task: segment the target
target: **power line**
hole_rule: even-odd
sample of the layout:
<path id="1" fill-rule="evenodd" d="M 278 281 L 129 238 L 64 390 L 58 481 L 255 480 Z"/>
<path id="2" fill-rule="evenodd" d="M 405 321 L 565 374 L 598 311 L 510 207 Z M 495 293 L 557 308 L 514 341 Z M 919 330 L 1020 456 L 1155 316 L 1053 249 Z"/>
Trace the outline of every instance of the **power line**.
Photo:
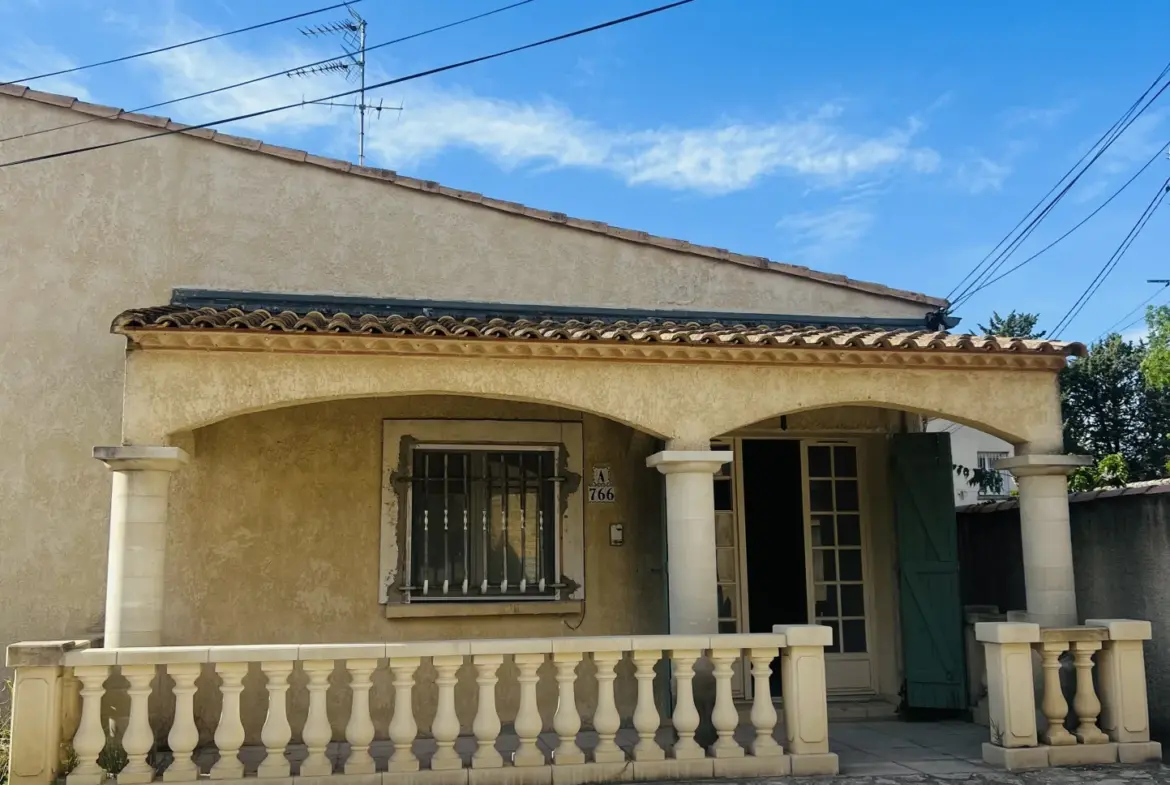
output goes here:
<path id="1" fill-rule="evenodd" d="M 434 68 L 367 86 L 367 91 L 394 85 L 476 64 L 593 32 L 659 13 L 692 3 L 695 0 L 677 0 L 671 3 L 549 38 L 490 54 Z M 140 141 L 256 118 L 303 106 L 313 101 L 302 101 L 194 125 L 188 125 L 151 134 L 24 158 L 0 164 L 0 169 L 25 164 L 60 158 L 76 154 L 100 150 Z M 314 101 L 327 101 L 351 96 L 361 92 L 361 87 L 319 98 Z"/>
<path id="2" fill-rule="evenodd" d="M 19 83 L 26 83 L 46 78 L 73 73 L 93 68 L 119 63 L 229 36 L 259 29 L 349 6 L 363 0 L 348 0 L 344 2 L 257 24 L 158 48 L 88 64 L 36 75 L 1 83 L 0 85 L 7 85 Z"/>
<path id="3" fill-rule="evenodd" d="M 1141 232 L 1170 189 L 1170 178 L 1166 179 L 1124 239 L 1079 297 L 1050 332 L 1055 339 L 1064 328 L 1071 324 L 1104 283 Z"/>
<path id="4" fill-rule="evenodd" d="M 1152 294 L 1099 334 L 1096 340 L 1100 340 L 1103 337 L 1115 331 L 1116 328 L 1140 310 L 1151 303 L 1154 299 L 1163 294 L 1170 285 L 1170 281 L 1148 281 L 1151 283 L 1161 283 L 1162 287 L 1158 289 Z M 1119 331 L 1123 333 L 1146 317 L 1144 313 L 1136 319 L 1124 325 Z"/>
<path id="5" fill-rule="evenodd" d="M 951 299 L 958 290 L 960 299 L 971 288 L 977 284 L 984 274 L 981 270 L 997 252 L 1028 219 L 1060 186 L 1098 147 L 1105 143 L 1104 147 L 1085 168 L 1085 171 L 1124 131 L 1128 126 L 1128 123 L 1120 131 L 1116 130 L 1127 121 L 1141 103 L 1166 75 L 1170 73 L 1170 63 L 1167 64 L 1158 75 L 1138 98 L 1126 111 L 1082 156 L 1057 182 L 992 249 L 947 295 L 947 299 Z M 1063 193 L 1033 221 L 1029 228 L 1034 227 L 1059 199 Z M 1145 111 L 1144 107 L 1138 115 Z M 1005 250 L 1009 256 L 1011 251 Z M 964 284 L 968 285 L 960 291 Z M 996 263 L 991 261 L 990 266 Z M 1030 233 L 1026 228 L 1025 232 Z M 999 255 L 1004 256 L 1004 252 Z M 968 280 L 972 282 L 967 284 Z"/>
<path id="6" fill-rule="evenodd" d="M 322 66 L 337 61 L 338 57 L 332 57 L 227 85 L 125 111 L 135 113 L 196 99 L 247 86 L 276 77 L 290 75 L 296 72 Z M 528 4 L 536 0 L 521 0 L 492 10 L 367 47 L 365 51 L 369 52 L 455 27 Z M 84 120 L 20 134 L 0 139 L 0 144 L 11 141 L 75 127 L 108 118 L 96 116 Z"/>
<path id="7" fill-rule="evenodd" d="M 1146 103 L 1141 109 L 1127 119 L 1124 123 L 1083 167 L 1026 227 L 985 271 L 979 275 L 957 299 L 958 304 L 969 299 L 973 287 L 981 286 L 1003 266 L 1011 256 L 1031 235 L 1039 224 L 1064 197 L 1088 170 L 1111 146 L 1170 86 L 1170 79 Z"/>
<path id="8" fill-rule="evenodd" d="M 1142 167 L 1119 188 L 1087 216 L 1063 234 L 1034 254 L 991 279 L 986 281 L 963 297 L 956 306 L 968 300 L 976 294 L 1026 265 L 1065 239 L 1095 216 L 1125 190 L 1159 158 L 1170 144 L 1169 139 Z"/>

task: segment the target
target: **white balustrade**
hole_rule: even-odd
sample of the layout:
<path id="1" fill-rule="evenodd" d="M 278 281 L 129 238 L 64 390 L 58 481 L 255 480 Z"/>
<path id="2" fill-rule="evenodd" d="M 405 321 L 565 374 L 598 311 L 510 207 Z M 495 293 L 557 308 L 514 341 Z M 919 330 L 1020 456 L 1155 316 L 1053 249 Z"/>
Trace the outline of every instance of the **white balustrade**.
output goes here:
<path id="1" fill-rule="evenodd" d="M 772 776 L 790 772 L 789 757 L 774 737 L 778 718 L 769 693 L 773 662 L 785 647 L 783 634 L 721 636 L 668 636 L 420 642 L 377 644 L 100 649 L 62 653 L 59 666 L 81 685 L 75 725 L 62 721 L 78 759 L 66 785 L 99 785 L 107 776 L 98 762 L 107 742 L 103 712 L 114 711 L 129 763 L 116 779 L 123 785 L 146 784 L 161 776 L 151 755 L 156 738 L 165 738 L 174 757 L 160 772 L 163 782 L 195 782 L 200 775 L 195 762 L 212 758 L 211 779 L 234 780 L 255 774 L 259 780 L 380 775 L 386 783 L 411 780 L 421 770 L 544 768 L 531 774 L 535 783 L 562 766 L 608 766 L 592 775 L 569 772 L 566 776 L 626 780 L 695 772 L 686 776 Z M 746 655 L 755 689 L 750 718 L 754 734 L 746 749 L 734 737 L 737 721 L 732 682 Z M 695 695 L 697 673 L 708 674 L 713 666 L 716 698 L 711 720 L 719 737 L 708 751 L 697 742 L 702 712 Z M 215 748 L 201 749 L 196 707 L 219 704 L 218 719 L 206 730 Z M 619 704 L 618 681 L 630 678 L 622 664 L 629 659 L 637 695 L 633 707 Z M 791 692 L 825 714 L 823 681 Z M 111 675 L 119 674 L 129 686 L 128 697 L 103 703 Z M 676 692 L 672 716 L 663 717 L 658 703 L 668 675 Z M 434 706 L 429 727 L 419 727 L 419 700 Z M 302 729 L 290 721 L 291 706 L 308 704 Z M 539 701 L 556 695 L 555 713 L 541 716 Z M 658 740 L 665 719 L 678 736 L 674 743 Z M 326 707 L 343 704 L 348 692 L 348 715 L 331 716 Z M 385 682 L 376 675 L 385 667 L 392 694 L 378 694 Z M 456 712 L 458 701 L 472 700 L 474 713 Z M 379 719 L 370 708 L 392 705 L 388 718 Z M 377 741 L 379 729 L 394 745 L 387 753 Z M 537 739 L 550 731 L 556 738 L 543 750 Z M 501 716 L 500 705 L 517 706 L 515 716 Z M 154 717 L 160 697 L 174 703 Z M 814 658 L 816 643 L 805 643 L 803 656 Z M 49 785 L 26 777 L 13 785 Z M 22 708 L 39 694 L 28 690 Z M 473 675 L 474 687 L 456 686 Z M 434 685 L 420 679 L 433 671 Z"/>

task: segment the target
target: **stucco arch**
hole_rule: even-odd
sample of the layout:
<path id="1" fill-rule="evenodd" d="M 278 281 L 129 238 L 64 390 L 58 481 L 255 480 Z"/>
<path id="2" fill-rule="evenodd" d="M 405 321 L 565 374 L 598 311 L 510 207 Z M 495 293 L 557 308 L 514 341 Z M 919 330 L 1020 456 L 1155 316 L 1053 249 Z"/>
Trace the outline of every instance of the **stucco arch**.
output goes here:
<path id="1" fill-rule="evenodd" d="M 128 358 L 124 404 L 124 441 L 134 444 L 162 443 L 171 436 L 241 414 L 332 399 L 404 395 L 467 395 L 552 405 L 603 416 L 666 440 L 675 448 L 699 448 L 714 437 L 781 414 L 817 408 L 852 405 L 875 406 L 926 413 L 969 424 L 1019 445 L 1023 451 L 1061 451 L 1061 422 L 1055 370 L 1004 367 L 954 368 L 943 366 L 843 366 L 835 364 L 735 364 L 719 362 L 649 362 L 603 359 L 503 358 L 448 356 L 327 355 L 210 351 L 133 351 Z"/>

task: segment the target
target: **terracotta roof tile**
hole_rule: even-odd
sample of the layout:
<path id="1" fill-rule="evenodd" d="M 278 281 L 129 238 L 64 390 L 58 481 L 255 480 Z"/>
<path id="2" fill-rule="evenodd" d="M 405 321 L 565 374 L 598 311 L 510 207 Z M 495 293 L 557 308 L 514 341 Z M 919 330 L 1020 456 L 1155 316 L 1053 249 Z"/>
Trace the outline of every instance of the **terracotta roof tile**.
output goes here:
<path id="1" fill-rule="evenodd" d="M 882 350 L 989 352 L 1067 356 L 1086 352 L 1082 344 L 966 335 L 900 329 L 817 326 L 778 326 L 689 322 L 580 319 L 458 318 L 448 315 L 409 316 L 329 312 L 227 308 L 164 306 L 126 311 L 115 319 L 111 329 L 118 333 L 158 330 L 237 330 L 415 336 L 443 338 L 647 343 L 732 346 Z"/>
<path id="2" fill-rule="evenodd" d="M 306 164 L 320 166 L 358 176 L 373 178 L 510 213 L 608 235 L 627 241 L 668 249 L 725 262 L 759 268 L 841 286 L 875 295 L 913 302 L 932 307 L 945 307 L 946 299 L 811 270 L 805 267 L 772 261 L 765 258 L 728 252 L 722 249 L 651 235 L 641 231 L 612 227 L 605 223 L 571 218 L 562 218 L 560 214 L 441 185 L 430 187 L 415 179 L 401 176 L 391 171 L 356 166 L 344 161 L 307 154 L 303 160 Z M 0 94 L 51 105 L 75 109 L 82 112 L 156 128 L 172 128 L 167 118 L 123 111 L 110 107 L 109 112 L 90 110 L 91 105 L 79 106 L 76 98 L 31 90 L 24 85 L 0 85 Z M 202 129 L 186 129 L 182 134 L 255 152 L 289 158 L 261 141 Z M 300 161 L 299 155 L 291 160 Z"/>

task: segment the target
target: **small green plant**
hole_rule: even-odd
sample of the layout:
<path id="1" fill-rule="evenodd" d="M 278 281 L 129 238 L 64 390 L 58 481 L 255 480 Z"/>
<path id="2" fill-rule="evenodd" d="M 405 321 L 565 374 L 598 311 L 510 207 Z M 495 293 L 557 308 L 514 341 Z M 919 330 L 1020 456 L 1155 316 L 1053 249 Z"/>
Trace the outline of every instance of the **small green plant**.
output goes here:
<path id="1" fill-rule="evenodd" d="M 990 721 L 990 730 L 992 742 L 994 745 L 1002 747 L 1003 745 L 1004 734 L 995 721 Z"/>
<path id="2" fill-rule="evenodd" d="M 114 777 L 124 769 L 129 762 L 128 756 L 121 743 L 116 737 L 116 726 L 112 717 L 108 722 L 108 729 L 106 735 L 106 743 L 97 759 L 98 766 L 109 776 Z"/>

